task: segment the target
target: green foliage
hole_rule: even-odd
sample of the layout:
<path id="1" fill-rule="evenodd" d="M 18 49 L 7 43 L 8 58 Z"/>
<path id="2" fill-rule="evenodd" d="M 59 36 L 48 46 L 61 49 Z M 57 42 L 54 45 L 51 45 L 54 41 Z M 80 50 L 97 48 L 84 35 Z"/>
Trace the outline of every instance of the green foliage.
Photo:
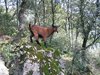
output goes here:
<path id="1" fill-rule="evenodd" d="M 96 58 L 96 66 L 99 67 L 100 67 L 100 58 L 98 58 L 100 57 Z"/>
<path id="2" fill-rule="evenodd" d="M 0 51 L 1 49 L 0 54 L 1 52 L 4 56 L 6 63 L 7 61 L 7 66 L 10 68 L 14 68 L 15 65 L 16 67 L 16 63 L 14 62 L 18 61 L 18 63 L 20 66 L 21 68 L 22 63 L 23 65 L 26 59 L 27 58 L 28 58 L 34 62 L 40 63 L 41 66 L 40 69 L 42 72 L 43 73 L 46 75 L 54 75 L 54 74 L 56 75 L 60 73 L 61 71 L 61 69 L 59 65 L 59 59 L 61 54 L 59 50 L 52 48 L 48 47 L 48 48 L 43 47 L 35 46 L 35 44 L 27 44 L 27 41 L 23 41 L 23 39 L 25 40 L 23 37 L 22 41 L 20 41 L 18 45 L 18 43 L 11 45 L 13 44 L 7 43 L 2 43 L 0 46 Z M 27 74 L 31 75 L 32 73 L 31 71 Z M 36 48 L 40 47 L 39 48 L 39 49 Z M 9 63 L 13 62 L 12 63 L 12 64 Z M 15 71 L 13 70 L 12 70 L 10 71 Z M 13 64 L 14 66 L 11 65 Z M 12 66 L 9 66 L 10 65 Z"/>
<path id="3" fill-rule="evenodd" d="M 34 56 L 37 58 L 33 59 L 32 59 L 34 63 L 34 60 L 37 60 L 40 64 L 41 66 L 40 71 L 41 69 L 43 74 L 44 73 L 46 75 L 54 75 L 55 73 L 55 75 L 59 74 L 60 70 L 61 72 L 59 65 L 58 67 L 59 63 L 59 60 L 58 59 L 60 58 L 60 54 L 59 50 L 56 50 L 52 48 L 44 48 L 39 50 L 35 50 L 31 49 L 34 47 L 29 48 L 30 51 L 29 56 L 34 57 Z M 32 51 L 34 52 L 31 52 Z"/>
<path id="4" fill-rule="evenodd" d="M 14 48 L 12 47 L 14 46 L 8 43 L 3 43 L 1 44 L 0 45 L 0 52 L 4 57 L 5 62 L 8 62 L 12 60 L 14 55 L 14 54 L 11 53 L 11 52 Z"/>
<path id="5" fill-rule="evenodd" d="M 45 57 L 44 55 L 41 56 L 43 60 L 40 62 L 42 62 L 45 64 L 41 66 L 43 66 L 43 71 L 45 74 L 46 75 L 54 75 L 55 73 L 55 75 L 59 74 L 60 70 L 61 72 L 59 65 L 58 67 L 59 63 L 59 62 L 58 58 L 59 60 L 61 54 L 59 51 L 60 50 L 56 50 L 52 48 L 46 48 L 45 50 L 44 48 L 46 55 L 45 53 Z M 43 58 L 44 56 L 44 60 Z M 50 54 L 51 53 L 53 54 Z M 48 56 L 49 55 L 51 56 Z M 44 62 L 44 61 L 45 61 L 46 62 Z"/>
<path id="6" fill-rule="evenodd" d="M 17 32 L 16 29 L 16 21 L 11 19 L 13 17 L 8 13 L 4 13 L 4 8 L 0 6 L 0 14 L 1 12 L 0 17 L 0 33 L 2 33 L 8 35 L 15 35 L 13 34 Z"/>
<path id="7" fill-rule="evenodd" d="M 4 11 L 3 6 L 0 6 L 0 14 L 2 14 Z M 0 15 L 0 16 L 1 16 L 2 15 Z"/>
<path id="8" fill-rule="evenodd" d="M 29 40 L 28 25 L 27 21 L 29 18 L 29 22 L 32 21 L 33 24 L 36 17 L 36 23 L 41 25 L 42 26 L 51 26 L 52 24 L 52 15 L 51 4 L 51 0 L 24 0 L 27 2 L 23 5 L 24 9 L 28 9 L 23 14 L 23 10 L 21 15 L 24 15 L 25 19 L 24 17 L 26 26 L 25 26 L 26 28 L 24 32 L 25 35 L 21 35 L 23 36 L 18 43 L 12 43 L 14 44 L 3 42 L 2 44 L 0 41 L 0 53 L 2 53 L 4 55 L 5 59 L 6 62 L 14 60 L 17 57 L 19 61 L 20 64 L 24 63 L 26 58 L 32 59 L 33 62 L 37 62 L 41 64 L 41 66 L 40 68 L 43 74 L 44 73 L 46 75 L 58 75 L 61 70 L 61 69 L 59 66 L 59 61 L 58 61 L 61 55 L 65 53 L 66 54 L 70 57 L 73 57 L 72 65 L 71 69 L 72 67 L 74 69 L 73 73 L 74 75 L 74 72 L 78 72 L 75 74 L 78 75 L 80 71 L 84 71 L 84 67 L 85 69 L 86 67 L 87 60 L 83 60 L 82 52 L 77 53 L 73 52 L 71 51 L 76 50 L 76 47 L 82 47 L 82 44 L 84 39 L 86 35 L 88 35 L 86 45 L 89 45 L 95 38 L 99 36 L 100 28 L 100 20 L 99 22 L 100 16 L 95 16 L 96 12 L 99 11 L 97 7 L 96 8 L 96 3 L 88 0 L 84 0 L 81 2 L 79 2 L 83 0 L 72 0 L 73 1 L 65 0 L 59 0 L 62 2 L 60 3 L 54 3 L 54 8 L 55 13 L 54 15 L 55 25 L 59 25 L 58 33 L 55 33 L 51 42 L 47 39 L 47 44 L 48 48 L 45 48 L 44 43 L 40 40 L 42 42 L 40 42 L 42 46 L 38 46 L 34 40 L 34 43 L 30 45 Z M 20 11 L 20 6 L 16 7 L 15 10 L 12 8 L 11 7 L 11 12 L 5 13 L 5 6 L 0 6 L 0 33 L 4 33 L 3 34 L 15 36 L 17 34 L 18 30 L 18 24 L 17 26 L 18 20 L 18 14 L 20 15 L 20 13 L 17 13 Z M 100 66 L 100 61 L 98 58 L 96 64 L 98 66 Z M 11 1 L 13 5 L 13 0 L 10 0 L 10 3 L 8 0 L 8 8 Z M 20 1 L 25 1 L 23 0 L 19 0 L 19 1 L 18 5 L 22 5 Z M 98 40 L 97 38 L 96 42 L 100 42 L 99 38 Z M 11 15 L 13 14 L 14 11 L 15 15 Z M 83 19 L 83 21 L 81 21 L 82 17 Z M 52 54 L 49 56 L 50 52 Z M 44 5 L 43 6 L 43 1 L 44 1 Z M 28 73 L 31 74 L 32 74 L 32 72 Z M 16 4 L 18 3 L 16 2 L 15 2 Z M 7 10 L 10 11 L 10 9 Z M 74 53 L 76 54 L 74 55 L 73 55 Z M 45 14 L 44 12 L 45 10 Z M 92 32 L 93 30 L 93 34 Z M 73 65 L 74 63 L 74 67 Z"/>
<path id="9" fill-rule="evenodd" d="M 33 71 L 30 71 L 26 74 L 28 75 L 32 75 Z"/>

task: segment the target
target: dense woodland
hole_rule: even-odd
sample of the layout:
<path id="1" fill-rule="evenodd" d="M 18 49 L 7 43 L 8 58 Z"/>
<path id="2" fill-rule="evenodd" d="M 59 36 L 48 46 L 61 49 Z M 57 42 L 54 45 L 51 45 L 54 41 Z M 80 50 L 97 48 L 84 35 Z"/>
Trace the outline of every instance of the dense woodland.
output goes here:
<path id="1" fill-rule="evenodd" d="M 5 65 L 9 70 L 9 74 L 6 75 L 100 75 L 100 0 L 0 0 L 0 59 L 1 61 L 1 56 L 5 64 Z M 39 34 L 43 33 L 44 35 L 49 34 L 49 31 L 46 32 L 40 29 L 37 30 L 40 30 L 36 38 L 35 32 L 32 38 L 33 42 L 32 43 L 30 37 L 31 33 L 29 29 L 29 24 L 33 25 L 42 26 L 42 28 L 49 27 L 53 28 L 54 26 L 58 26 L 57 32 L 53 32 L 55 33 L 50 35 L 46 40 L 42 37 L 41 39 L 39 35 Z M 26 67 L 25 68 L 25 64 L 31 64 L 30 66 Z M 38 40 L 40 44 L 39 46 L 38 42 L 35 40 Z M 33 32 L 36 29 L 34 28 Z M 26 61 L 30 61 L 30 63 L 28 62 Z M 37 64 L 37 66 L 33 66 Z M 45 45 L 46 42 L 46 47 Z"/>

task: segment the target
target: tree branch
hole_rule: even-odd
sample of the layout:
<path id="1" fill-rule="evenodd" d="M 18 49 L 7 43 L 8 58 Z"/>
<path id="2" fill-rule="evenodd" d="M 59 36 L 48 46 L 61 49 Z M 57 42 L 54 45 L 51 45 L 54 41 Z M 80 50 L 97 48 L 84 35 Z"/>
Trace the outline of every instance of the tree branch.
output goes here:
<path id="1" fill-rule="evenodd" d="M 85 49 L 86 49 L 93 45 L 100 37 L 100 35 L 95 39 L 94 39 L 92 43 L 85 47 Z"/>

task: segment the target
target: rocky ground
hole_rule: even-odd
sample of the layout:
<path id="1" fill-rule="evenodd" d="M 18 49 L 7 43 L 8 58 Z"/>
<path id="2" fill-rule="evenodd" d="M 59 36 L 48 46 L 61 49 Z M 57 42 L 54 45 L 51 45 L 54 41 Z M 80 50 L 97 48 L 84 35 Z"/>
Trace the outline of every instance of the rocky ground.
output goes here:
<path id="1" fill-rule="evenodd" d="M 92 49 L 88 50 L 88 56 L 90 59 L 89 58 L 90 62 L 90 68 L 94 75 L 100 75 L 100 48 L 94 49 L 90 48 Z M 32 74 L 33 75 L 40 75 L 39 68 L 39 63 L 35 62 L 34 64 L 31 60 L 27 60 L 24 65 L 23 70 L 23 72 L 24 70 L 23 75 L 27 75 L 27 73 L 31 72 Z M 59 59 L 60 65 L 63 71 L 67 71 L 65 70 L 69 67 L 71 60 L 72 62 L 72 58 L 70 57 L 66 57 L 66 55 L 64 55 L 60 58 L 62 59 Z M 9 69 L 5 66 L 5 62 L 4 62 L 2 57 L 0 54 L 0 75 L 9 75 Z M 65 75 L 62 71 L 61 74 L 61 75 Z"/>
<path id="2" fill-rule="evenodd" d="M 9 75 L 9 69 L 5 66 L 5 62 L 3 60 L 2 56 L 0 54 L 0 75 Z"/>

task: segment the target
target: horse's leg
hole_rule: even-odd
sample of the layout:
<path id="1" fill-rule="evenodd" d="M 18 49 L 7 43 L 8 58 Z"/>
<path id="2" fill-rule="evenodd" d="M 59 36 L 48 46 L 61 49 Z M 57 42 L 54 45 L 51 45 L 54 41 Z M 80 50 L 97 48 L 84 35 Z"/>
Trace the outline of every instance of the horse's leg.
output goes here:
<path id="1" fill-rule="evenodd" d="M 47 47 L 46 41 L 46 37 L 43 38 L 44 44 L 44 46 Z"/>
<path id="2" fill-rule="evenodd" d="M 34 37 L 38 45 L 39 44 L 40 45 L 39 41 L 37 40 L 39 40 L 39 36 L 38 33 L 34 33 Z"/>
<path id="3" fill-rule="evenodd" d="M 41 46 L 41 45 L 38 40 L 36 40 L 37 44 Z"/>
<path id="4" fill-rule="evenodd" d="M 32 37 L 35 35 L 31 34 L 30 37 L 30 42 L 33 43 Z"/>
<path id="5" fill-rule="evenodd" d="M 47 49 L 47 45 L 46 42 L 44 42 L 44 45 Z"/>

